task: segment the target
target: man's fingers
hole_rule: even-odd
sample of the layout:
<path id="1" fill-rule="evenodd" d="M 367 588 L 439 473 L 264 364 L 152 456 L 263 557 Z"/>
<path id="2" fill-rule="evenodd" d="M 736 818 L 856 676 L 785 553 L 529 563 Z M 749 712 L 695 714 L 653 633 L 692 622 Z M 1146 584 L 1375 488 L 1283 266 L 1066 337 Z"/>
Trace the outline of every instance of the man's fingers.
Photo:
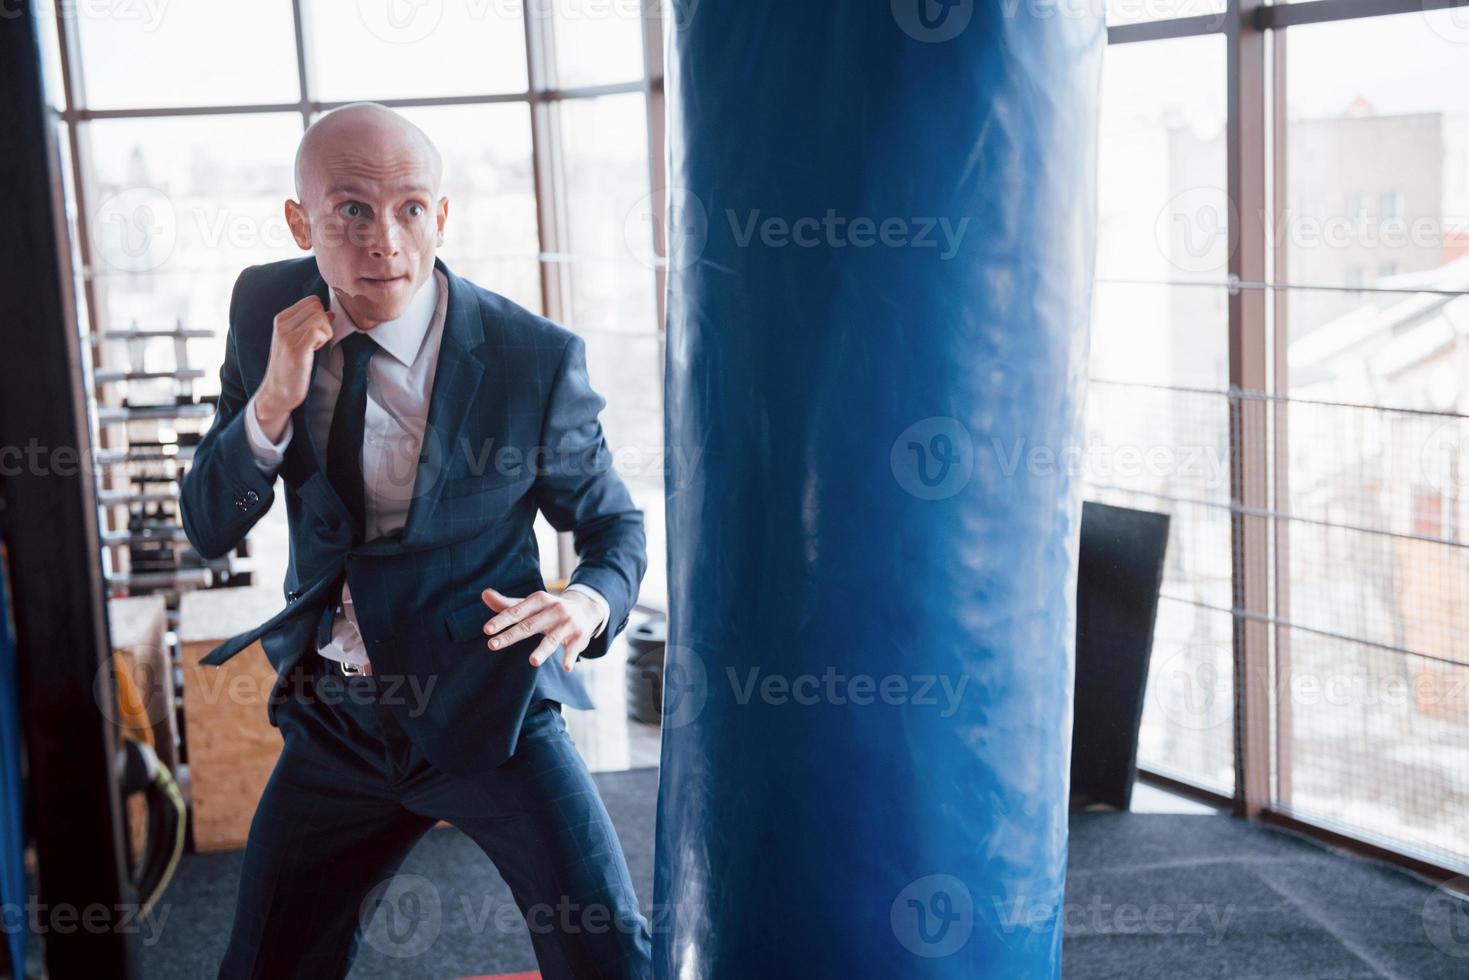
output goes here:
<path id="1" fill-rule="evenodd" d="M 485 626 L 485 633 L 492 635 L 501 631 L 543 608 L 551 601 L 551 597 L 543 592 L 534 593 L 530 596 L 519 600 L 510 600 L 491 589 L 486 589 L 482 596 L 491 607 L 497 609 L 498 614 L 489 620 Z M 492 600 L 490 596 L 498 596 L 500 600 Z"/>
<path id="2" fill-rule="evenodd" d="M 553 636 L 548 634 L 535 649 L 531 655 L 530 662 L 532 666 L 539 667 L 555 650 L 557 646 L 561 645 L 560 641 Z"/>
<path id="3" fill-rule="evenodd" d="M 482 600 L 491 608 L 498 612 L 513 605 L 522 600 L 517 597 L 508 597 L 491 588 L 486 588 L 481 595 Z"/>
<path id="4" fill-rule="evenodd" d="M 278 321 L 292 321 L 314 309 L 319 310 L 323 309 L 323 304 L 318 296 L 314 294 L 302 298 L 295 303 L 281 311 L 277 316 Z"/>
<path id="5" fill-rule="evenodd" d="M 288 324 L 281 328 L 277 337 L 291 349 L 316 351 L 330 343 L 333 335 L 332 324 L 334 320 L 334 313 L 323 313 L 318 311 L 309 314 L 299 321 Z"/>
<path id="6" fill-rule="evenodd" d="M 288 332 L 312 317 L 325 313 L 325 308 L 318 297 L 313 295 L 307 297 L 277 314 L 275 320 L 276 326 L 283 331 Z"/>
<path id="7" fill-rule="evenodd" d="M 540 633 L 549 633 L 556 630 L 567 621 L 564 610 L 552 608 L 543 610 L 524 619 L 492 637 L 488 642 L 491 649 L 501 649 Z"/>

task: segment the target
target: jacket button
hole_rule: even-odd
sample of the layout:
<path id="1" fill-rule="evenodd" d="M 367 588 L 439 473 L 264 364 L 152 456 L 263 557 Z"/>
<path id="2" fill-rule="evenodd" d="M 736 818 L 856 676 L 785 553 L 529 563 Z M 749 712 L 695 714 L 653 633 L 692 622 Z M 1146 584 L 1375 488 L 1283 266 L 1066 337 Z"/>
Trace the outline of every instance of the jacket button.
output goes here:
<path id="1" fill-rule="evenodd" d="M 245 492 L 244 499 L 247 505 L 253 505 L 259 501 L 259 496 L 257 492 L 252 490 Z"/>
<path id="2" fill-rule="evenodd" d="M 300 590 L 292 590 L 287 593 L 286 598 L 288 603 L 296 601 L 300 596 Z"/>

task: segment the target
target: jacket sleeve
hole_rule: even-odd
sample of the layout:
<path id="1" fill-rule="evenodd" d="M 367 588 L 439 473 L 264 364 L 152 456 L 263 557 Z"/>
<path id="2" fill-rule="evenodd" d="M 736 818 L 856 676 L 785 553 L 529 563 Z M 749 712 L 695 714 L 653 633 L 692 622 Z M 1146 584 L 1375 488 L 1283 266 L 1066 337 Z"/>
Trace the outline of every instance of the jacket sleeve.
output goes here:
<path id="1" fill-rule="evenodd" d="M 643 514 L 636 507 L 623 481 L 612 468 L 612 460 L 598 416 L 606 402 L 593 389 L 587 372 L 584 340 L 571 335 L 551 387 L 542 435 L 540 459 L 533 491 L 540 509 L 557 531 L 572 531 L 579 562 L 568 584 L 583 584 L 603 596 L 611 610 L 606 628 L 590 642 L 581 656 L 588 659 L 604 656 L 611 641 L 626 625 L 647 565 Z"/>
<path id="2" fill-rule="evenodd" d="M 239 361 L 239 340 L 242 294 L 250 269 L 246 269 L 236 281 L 231 300 L 225 358 L 220 371 L 220 397 L 213 423 L 196 450 L 194 459 L 181 484 L 181 515 L 186 536 L 197 552 L 206 558 L 219 558 L 234 549 L 270 507 L 274 498 L 274 478 L 258 466 L 246 435 L 244 412 L 249 394 L 244 390 Z"/>

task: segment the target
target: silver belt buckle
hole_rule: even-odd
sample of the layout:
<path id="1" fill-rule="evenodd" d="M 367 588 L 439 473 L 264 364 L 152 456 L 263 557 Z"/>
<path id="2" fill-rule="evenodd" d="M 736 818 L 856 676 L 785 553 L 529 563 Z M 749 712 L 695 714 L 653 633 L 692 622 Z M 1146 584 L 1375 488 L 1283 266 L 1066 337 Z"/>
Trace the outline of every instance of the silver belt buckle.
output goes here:
<path id="1" fill-rule="evenodd" d="M 350 664 L 344 661 L 338 661 L 339 668 L 344 675 L 349 676 L 371 676 L 372 673 L 370 664 L 360 666 L 355 664 Z"/>

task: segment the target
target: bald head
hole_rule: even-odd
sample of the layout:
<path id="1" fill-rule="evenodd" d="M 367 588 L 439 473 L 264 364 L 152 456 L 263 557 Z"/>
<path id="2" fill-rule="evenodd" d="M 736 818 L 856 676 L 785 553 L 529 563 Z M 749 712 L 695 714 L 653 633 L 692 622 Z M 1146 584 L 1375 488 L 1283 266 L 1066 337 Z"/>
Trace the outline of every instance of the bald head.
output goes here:
<path id="1" fill-rule="evenodd" d="M 377 103 L 355 103 L 324 114 L 307 129 L 299 145 L 295 162 L 296 200 L 285 202 L 286 220 L 299 247 L 314 252 L 318 270 L 358 328 L 367 331 L 402 314 L 417 291 L 432 278 L 437 246 L 442 244 L 449 202 L 439 194 L 443 167 L 440 153 L 423 131 L 399 114 Z"/>
<path id="2" fill-rule="evenodd" d="M 430 193 L 437 196 L 442 178 L 442 158 L 437 148 L 421 129 L 395 111 L 376 103 L 364 102 L 346 105 L 325 113 L 309 126 L 301 139 L 295 158 L 294 173 L 297 197 L 304 201 L 312 192 L 321 193 L 326 189 L 321 184 L 333 171 L 346 173 L 362 169 L 386 169 L 393 171 L 420 169 L 431 178 Z"/>

